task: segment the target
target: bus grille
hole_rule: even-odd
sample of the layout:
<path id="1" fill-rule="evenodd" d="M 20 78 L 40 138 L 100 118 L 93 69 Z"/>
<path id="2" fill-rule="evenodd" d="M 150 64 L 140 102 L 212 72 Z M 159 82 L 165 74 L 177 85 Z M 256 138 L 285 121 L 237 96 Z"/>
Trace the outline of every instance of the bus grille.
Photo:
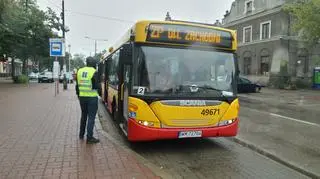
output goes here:
<path id="1" fill-rule="evenodd" d="M 208 120 L 194 119 L 173 119 L 172 121 L 171 119 L 171 124 L 170 126 L 163 124 L 162 125 L 163 128 L 178 128 L 185 127 L 189 128 L 200 127 L 213 127 L 217 126 L 216 124 L 212 125 L 208 125 Z"/>

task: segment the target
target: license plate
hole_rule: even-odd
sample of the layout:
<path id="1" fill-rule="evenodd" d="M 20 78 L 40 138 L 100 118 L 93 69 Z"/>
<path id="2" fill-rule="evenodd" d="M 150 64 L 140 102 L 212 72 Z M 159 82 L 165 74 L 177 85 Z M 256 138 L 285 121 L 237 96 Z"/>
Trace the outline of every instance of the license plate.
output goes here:
<path id="1" fill-rule="evenodd" d="M 179 132 L 179 136 L 177 137 L 182 138 L 193 138 L 202 137 L 202 131 L 182 131 L 184 132 Z"/>

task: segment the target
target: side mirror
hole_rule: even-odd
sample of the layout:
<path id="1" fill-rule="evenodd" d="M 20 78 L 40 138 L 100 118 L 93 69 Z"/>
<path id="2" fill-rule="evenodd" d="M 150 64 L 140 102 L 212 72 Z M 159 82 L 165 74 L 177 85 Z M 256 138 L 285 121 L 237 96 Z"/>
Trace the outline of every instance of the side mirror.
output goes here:
<path id="1" fill-rule="evenodd" d="M 132 64 L 132 60 L 133 52 L 132 44 L 126 44 L 122 46 L 121 49 L 120 53 L 120 57 L 126 65 L 127 64 Z"/>

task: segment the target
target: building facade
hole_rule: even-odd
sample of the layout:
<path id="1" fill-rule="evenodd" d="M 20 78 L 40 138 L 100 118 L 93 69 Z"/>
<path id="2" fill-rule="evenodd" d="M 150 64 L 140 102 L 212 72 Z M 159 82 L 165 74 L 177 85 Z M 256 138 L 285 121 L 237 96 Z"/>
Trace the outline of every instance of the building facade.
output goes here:
<path id="1" fill-rule="evenodd" d="M 233 29 L 237 31 L 237 37 L 239 48 L 237 54 L 239 62 L 240 73 L 253 81 L 268 85 L 273 85 L 275 80 L 284 79 L 290 83 L 299 81 L 307 86 L 311 86 L 314 66 L 320 66 L 320 47 L 307 48 L 304 42 L 300 40 L 292 28 L 292 18 L 282 9 L 286 2 L 285 0 L 236 0 L 232 3 L 230 11 L 227 11 L 222 21 L 222 26 L 228 28 Z"/>
<path id="2" fill-rule="evenodd" d="M 1 59 L 0 62 L 0 77 L 11 77 L 12 73 L 12 58 L 8 57 L 10 58 L 5 59 Z M 15 63 L 14 61 L 15 67 L 15 75 L 21 75 L 22 73 L 22 61 L 19 59 L 15 59 Z"/>

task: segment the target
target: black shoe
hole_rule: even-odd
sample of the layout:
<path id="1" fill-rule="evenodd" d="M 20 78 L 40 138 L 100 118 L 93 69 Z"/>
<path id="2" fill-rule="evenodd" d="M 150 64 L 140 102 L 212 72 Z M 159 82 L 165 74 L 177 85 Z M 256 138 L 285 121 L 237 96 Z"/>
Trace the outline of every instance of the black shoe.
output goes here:
<path id="1" fill-rule="evenodd" d="M 85 137 L 80 135 L 79 138 L 81 140 L 85 139 L 83 138 Z"/>
<path id="2" fill-rule="evenodd" d="M 101 142 L 100 141 L 100 140 L 93 137 L 89 139 L 87 139 L 87 144 L 92 144 Z"/>

